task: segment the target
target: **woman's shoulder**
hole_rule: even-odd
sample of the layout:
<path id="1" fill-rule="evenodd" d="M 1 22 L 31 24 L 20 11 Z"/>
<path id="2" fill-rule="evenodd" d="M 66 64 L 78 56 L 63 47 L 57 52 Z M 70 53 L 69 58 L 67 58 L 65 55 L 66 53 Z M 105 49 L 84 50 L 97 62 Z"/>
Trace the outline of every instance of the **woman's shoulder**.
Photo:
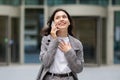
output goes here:
<path id="1" fill-rule="evenodd" d="M 81 41 L 75 37 L 74 37 L 70 35 L 70 38 L 76 42 L 79 43 L 81 43 Z"/>
<path id="2" fill-rule="evenodd" d="M 47 38 L 50 38 L 52 36 L 48 35 L 45 35 L 41 37 L 45 39 Z"/>
<path id="3" fill-rule="evenodd" d="M 71 42 L 73 42 L 80 47 L 82 47 L 82 42 L 78 39 L 76 37 L 70 36 Z"/>
<path id="4" fill-rule="evenodd" d="M 44 35 L 46 36 L 42 36 L 42 40 L 46 41 L 47 39 L 47 41 L 51 41 L 52 39 L 51 35 Z"/>

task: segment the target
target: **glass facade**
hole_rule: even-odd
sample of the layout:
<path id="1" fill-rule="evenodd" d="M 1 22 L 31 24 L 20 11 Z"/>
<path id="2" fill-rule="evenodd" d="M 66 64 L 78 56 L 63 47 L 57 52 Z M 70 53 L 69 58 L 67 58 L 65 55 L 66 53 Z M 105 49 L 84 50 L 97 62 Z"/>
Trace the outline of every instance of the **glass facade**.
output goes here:
<path id="1" fill-rule="evenodd" d="M 112 0 L 112 4 L 115 5 L 120 5 L 120 0 Z"/>
<path id="2" fill-rule="evenodd" d="M 102 59 L 101 63 L 103 64 L 106 64 L 106 55 L 107 57 L 106 52 L 106 34 L 105 36 L 106 32 L 106 28 L 107 30 L 106 23 L 107 25 L 107 20 L 106 19 L 108 18 L 103 18 L 102 21 L 102 55 L 101 53 L 102 57 L 101 55 Z"/>
<path id="3" fill-rule="evenodd" d="M 9 24 L 8 18 L 7 16 L 0 16 L 0 25 L 1 23 L 0 30 L 0 63 L 6 63 L 4 64 L 15 63 L 19 63 L 20 56 L 19 51 L 19 45 L 20 47 L 19 42 L 19 37 L 20 39 L 19 34 L 20 34 L 19 27 L 19 18 L 10 18 L 11 23 L 10 24 L 12 26 L 7 25 Z"/>
<path id="4" fill-rule="evenodd" d="M 21 0 L 0 0 L 0 5 L 11 5 L 16 6 L 21 4 L 21 1 L 20 3 Z"/>
<path id="5" fill-rule="evenodd" d="M 73 20 L 75 24 L 74 33 L 77 38 L 82 42 L 84 49 L 83 47 L 84 51 L 84 55 L 85 63 L 89 63 L 96 64 L 97 62 L 96 57 L 97 59 L 97 51 L 96 53 L 97 49 L 96 51 L 97 47 L 96 49 L 97 45 L 97 42 L 96 44 L 97 40 L 97 36 L 96 38 L 97 34 L 97 18 L 91 17 L 73 17 Z"/>
<path id="6" fill-rule="evenodd" d="M 49 6 L 50 5 L 55 5 L 68 4 L 86 4 L 89 5 L 87 4 L 92 5 L 98 5 L 107 6 L 109 2 L 109 0 L 47 0 Z M 78 3 L 79 2 L 81 3 Z"/>
<path id="7" fill-rule="evenodd" d="M 50 5 L 55 5 L 68 4 L 75 4 L 76 2 L 76 0 L 47 0 L 47 4 Z"/>
<path id="8" fill-rule="evenodd" d="M 7 24 L 6 26 L 7 22 L 7 17 L 1 16 L 0 17 L 0 63 L 5 63 L 6 62 L 7 50 L 7 45 L 8 41 L 7 34 Z"/>
<path id="9" fill-rule="evenodd" d="M 45 0 L 25 0 L 25 4 L 28 5 L 43 5 L 44 1 Z"/>
<path id="10" fill-rule="evenodd" d="M 90 4 L 94 5 L 98 5 L 107 6 L 109 2 L 109 0 L 80 0 L 80 4 L 88 4 L 92 5 Z"/>
<path id="11" fill-rule="evenodd" d="M 20 43 L 19 45 L 20 40 L 19 42 L 20 38 L 19 34 L 20 36 L 20 32 L 19 27 L 20 29 L 19 24 L 19 18 L 11 18 L 11 62 L 14 63 L 19 63 L 20 56 L 18 55 L 20 55 L 19 53 L 19 49 Z"/>
<path id="12" fill-rule="evenodd" d="M 115 20 L 114 33 L 114 63 L 117 64 L 119 63 L 120 65 L 120 11 L 116 11 L 118 12 L 115 12 Z"/>
<path id="13" fill-rule="evenodd" d="M 39 61 L 40 46 L 41 44 L 40 45 L 41 41 L 40 31 L 43 26 L 44 22 L 44 20 L 43 9 L 26 9 L 25 12 L 25 33 L 24 35 L 25 39 L 24 41 L 25 45 L 24 43 L 25 49 L 24 48 L 25 56 L 25 60 L 24 58 L 25 62 L 26 63 L 38 63 Z"/>

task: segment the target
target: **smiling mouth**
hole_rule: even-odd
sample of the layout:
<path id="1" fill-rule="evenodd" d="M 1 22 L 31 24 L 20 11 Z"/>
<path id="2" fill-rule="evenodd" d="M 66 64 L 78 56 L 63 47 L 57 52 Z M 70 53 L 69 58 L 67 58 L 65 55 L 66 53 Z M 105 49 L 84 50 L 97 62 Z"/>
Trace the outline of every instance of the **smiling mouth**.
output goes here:
<path id="1" fill-rule="evenodd" d="M 61 22 L 63 23 L 60 23 L 58 24 L 62 26 L 66 24 L 66 23 Z"/>

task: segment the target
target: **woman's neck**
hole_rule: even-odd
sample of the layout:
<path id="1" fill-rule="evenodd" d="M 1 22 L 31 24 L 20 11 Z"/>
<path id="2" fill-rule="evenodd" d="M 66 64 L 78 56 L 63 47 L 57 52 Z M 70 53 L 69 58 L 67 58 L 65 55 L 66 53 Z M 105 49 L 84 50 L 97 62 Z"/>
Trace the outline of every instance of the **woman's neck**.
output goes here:
<path id="1" fill-rule="evenodd" d="M 68 35 L 68 34 L 67 30 L 59 30 L 57 34 L 57 36 L 62 37 L 67 37 Z"/>

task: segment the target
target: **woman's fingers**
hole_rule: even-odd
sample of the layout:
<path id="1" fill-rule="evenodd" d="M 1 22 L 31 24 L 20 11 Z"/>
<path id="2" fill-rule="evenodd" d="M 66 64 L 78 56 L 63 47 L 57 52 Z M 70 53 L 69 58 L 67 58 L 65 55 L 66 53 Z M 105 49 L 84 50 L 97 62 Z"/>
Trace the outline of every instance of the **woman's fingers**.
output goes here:
<path id="1" fill-rule="evenodd" d="M 71 47 L 70 43 L 66 43 L 62 40 L 61 40 L 58 46 L 58 47 L 61 51 L 66 52 L 70 50 L 71 48 Z"/>
<path id="2" fill-rule="evenodd" d="M 55 24 L 53 25 L 52 26 L 51 32 L 50 32 L 52 37 L 55 38 L 57 38 L 56 32 L 60 29 L 57 29 L 56 24 Z"/>

